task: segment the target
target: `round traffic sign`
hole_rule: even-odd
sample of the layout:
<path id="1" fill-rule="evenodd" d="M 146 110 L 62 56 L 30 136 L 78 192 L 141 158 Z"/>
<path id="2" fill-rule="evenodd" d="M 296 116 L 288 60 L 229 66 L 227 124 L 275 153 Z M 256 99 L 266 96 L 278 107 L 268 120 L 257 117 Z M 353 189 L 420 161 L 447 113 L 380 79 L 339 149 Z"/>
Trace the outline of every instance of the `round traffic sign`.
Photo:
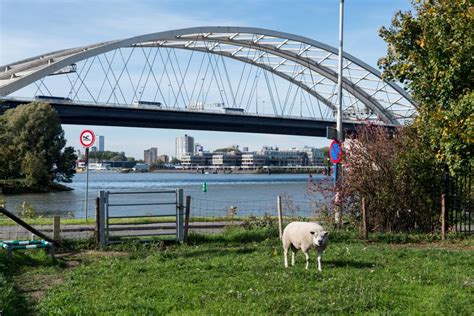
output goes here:
<path id="1" fill-rule="evenodd" d="M 80 135 L 80 139 L 81 145 L 87 148 L 93 146 L 93 145 L 95 141 L 95 134 L 90 130 L 83 130 Z"/>
<path id="2" fill-rule="evenodd" d="M 338 140 L 333 140 L 330 145 L 329 152 L 330 161 L 336 164 L 340 162 L 342 158 L 342 147 Z"/>

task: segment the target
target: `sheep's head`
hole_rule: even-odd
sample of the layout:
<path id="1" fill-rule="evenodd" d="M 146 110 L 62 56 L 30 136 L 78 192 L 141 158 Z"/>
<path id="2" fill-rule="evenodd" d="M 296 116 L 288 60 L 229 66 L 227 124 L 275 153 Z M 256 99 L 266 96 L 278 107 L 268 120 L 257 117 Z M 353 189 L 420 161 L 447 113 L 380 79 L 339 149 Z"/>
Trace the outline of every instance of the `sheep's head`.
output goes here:
<path id="1" fill-rule="evenodd" d="M 329 232 L 325 231 L 311 231 L 310 233 L 312 234 L 313 240 L 314 245 L 318 247 L 326 243 L 327 243 L 328 239 Z"/>

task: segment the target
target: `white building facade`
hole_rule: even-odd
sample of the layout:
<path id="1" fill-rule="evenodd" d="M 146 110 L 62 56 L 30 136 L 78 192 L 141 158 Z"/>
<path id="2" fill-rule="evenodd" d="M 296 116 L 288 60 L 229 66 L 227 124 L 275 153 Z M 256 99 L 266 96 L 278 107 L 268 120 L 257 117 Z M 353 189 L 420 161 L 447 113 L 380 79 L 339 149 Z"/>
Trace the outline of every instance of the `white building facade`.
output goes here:
<path id="1" fill-rule="evenodd" d="M 186 135 L 182 136 L 184 137 L 177 137 L 176 140 L 175 152 L 176 156 L 177 159 L 181 160 L 184 155 L 193 155 L 194 153 L 194 138 L 190 136 Z"/>

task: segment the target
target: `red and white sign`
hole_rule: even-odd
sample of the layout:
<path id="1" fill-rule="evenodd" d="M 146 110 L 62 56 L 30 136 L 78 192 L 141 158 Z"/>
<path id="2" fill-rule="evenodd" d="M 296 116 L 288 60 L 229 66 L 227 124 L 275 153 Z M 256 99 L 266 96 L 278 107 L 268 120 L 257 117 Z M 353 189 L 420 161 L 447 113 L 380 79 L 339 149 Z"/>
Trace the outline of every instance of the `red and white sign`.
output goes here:
<path id="1" fill-rule="evenodd" d="M 80 137 L 80 141 L 82 145 L 83 146 L 87 148 L 93 146 L 93 145 L 95 141 L 95 135 L 93 131 L 89 130 L 85 130 L 81 132 Z"/>

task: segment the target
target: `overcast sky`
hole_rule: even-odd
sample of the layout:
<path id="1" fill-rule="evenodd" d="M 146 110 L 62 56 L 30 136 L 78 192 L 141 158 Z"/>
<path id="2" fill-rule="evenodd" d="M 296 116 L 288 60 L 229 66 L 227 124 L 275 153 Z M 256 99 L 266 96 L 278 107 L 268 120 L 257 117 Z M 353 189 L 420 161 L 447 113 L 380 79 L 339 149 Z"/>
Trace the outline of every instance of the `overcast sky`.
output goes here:
<path id="1" fill-rule="evenodd" d="M 332 46 L 337 46 L 339 1 L 335 0 L 290 1 L 270 0 L 208 1 L 204 0 L 192 1 L 171 0 L 167 1 L 117 0 L 92 1 L 88 0 L 0 0 L 0 66 L 46 52 L 132 36 L 187 27 L 216 25 L 257 27 L 286 32 L 309 37 Z M 158 147 L 159 154 L 174 155 L 174 138 L 186 134 L 194 136 L 196 142 L 211 150 L 236 144 L 256 150 L 265 145 L 276 145 L 282 148 L 305 146 L 326 147 L 330 142 L 323 138 L 299 137 L 272 135 L 176 130 L 63 125 L 69 145 L 79 148 L 79 132 L 85 128 L 91 128 L 98 134 L 105 136 L 106 150 L 125 151 L 127 155 L 142 159 L 144 148 Z M 385 54 L 387 45 L 378 37 L 378 29 L 383 25 L 388 26 L 396 10 L 407 10 L 410 6 L 409 0 L 354 0 L 345 2 L 345 35 L 344 50 L 375 67 L 377 59 Z"/>

